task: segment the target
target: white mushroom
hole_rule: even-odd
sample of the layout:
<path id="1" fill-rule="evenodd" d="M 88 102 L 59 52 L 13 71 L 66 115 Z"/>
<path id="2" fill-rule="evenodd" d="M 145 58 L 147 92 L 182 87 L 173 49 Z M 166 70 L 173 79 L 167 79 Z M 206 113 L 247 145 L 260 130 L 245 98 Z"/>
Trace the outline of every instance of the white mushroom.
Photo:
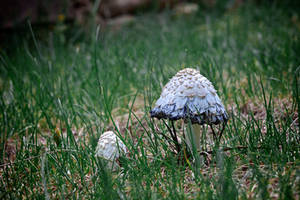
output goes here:
<path id="1" fill-rule="evenodd" d="M 127 149 L 125 145 L 116 134 L 112 131 L 107 131 L 102 134 L 99 139 L 98 142 L 96 149 L 95 155 L 104 159 L 108 161 L 108 166 L 111 168 L 116 169 L 117 165 L 118 166 L 116 162 L 120 156 L 120 155 L 129 153 L 128 152 Z"/>
<path id="2" fill-rule="evenodd" d="M 212 84 L 207 78 L 201 75 L 199 71 L 191 68 L 187 68 L 180 71 L 167 83 L 163 89 L 160 97 L 157 101 L 154 108 L 150 111 L 151 117 L 155 117 L 159 119 L 169 119 L 173 121 L 175 120 L 182 119 L 187 123 L 190 121 L 193 125 L 194 139 L 197 150 L 200 150 L 200 125 L 207 124 L 211 125 L 214 124 L 226 123 L 228 119 L 228 115 L 225 110 L 225 109 Z M 191 141 L 187 140 L 188 144 L 191 145 Z"/>

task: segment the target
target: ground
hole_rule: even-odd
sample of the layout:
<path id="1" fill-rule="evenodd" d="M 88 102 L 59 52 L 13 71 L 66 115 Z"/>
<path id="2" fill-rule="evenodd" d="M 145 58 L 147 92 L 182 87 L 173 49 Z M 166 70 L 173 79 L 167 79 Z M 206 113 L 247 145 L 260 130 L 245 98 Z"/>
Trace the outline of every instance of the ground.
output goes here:
<path id="1" fill-rule="evenodd" d="M 136 21 L 118 30 L 104 30 L 95 27 L 89 32 L 60 29 L 61 23 L 49 32 L 37 33 L 34 28 L 29 36 L 17 37 L 16 42 L 8 51 L 0 50 L 1 137 L 0 198 L 29 198 L 132 199 L 299 199 L 300 172 L 299 157 L 299 70 L 300 58 L 299 17 L 296 12 L 272 6 L 246 4 L 236 10 L 227 11 L 222 14 L 208 11 L 190 16 L 176 16 L 170 11 L 139 16 Z M 186 158 L 180 163 L 162 134 L 169 134 L 162 121 L 150 119 L 149 112 L 158 98 L 162 88 L 177 71 L 186 67 L 196 68 L 213 83 L 230 116 L 220 146 L 214 145 L 209 127 L 203 126 L 202 151 L 210 152 L 206 157 Z M 130 156 L 122 158 L 122 170 L 112 172 L 104 167 L 105 163 L 94 155 L 99 136 L 106 130 L 115 130 L 129 149 Z M 180 121 L 176 125 L 180 136 L 184 130 Z"/>

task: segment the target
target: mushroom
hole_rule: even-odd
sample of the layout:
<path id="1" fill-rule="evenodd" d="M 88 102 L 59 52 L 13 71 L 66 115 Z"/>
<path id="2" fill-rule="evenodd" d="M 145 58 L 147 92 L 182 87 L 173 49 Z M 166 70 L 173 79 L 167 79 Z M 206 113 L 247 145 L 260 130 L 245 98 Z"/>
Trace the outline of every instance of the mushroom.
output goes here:
<path id="1" fill-rule="evenodd" d="M 98 142 L 96 149 L 95 155 L 104 159 L 107 161 L 108 161 L 108 167 L 113 168 L 111 169 L 115 169 L 119 166 L 115 164 L 118 160 L 121 154 L 126 154 L 128 153 L 127 149 L 125 145 L 116 134 L 112 131 L 107 131 L 102 134 L 99 139 Z"/>
<path id="2" fill-rule="evenodd" d="M 212 128 L 213 124 L 217 124 L 224 123 L 218 139 L 213 129 L 214 138 L 219 141 L 222 135 L 225 125 L 228 120 L 228 115 L 211 82 L 198 71 L 191 68 L 185 68 L 177 73 L 164 87 L 160 97 L 157 101 L 154 108 L 150 112 L 151 116 L 160 119 L 168 119 L 172 121 L 173 131 L 173 135 L 170 128 L 168 127 L 174 142 L 178 144 L 177 138 L 173 122 L 180 119 L 183 119 L 185 123 L 191 122 L 193 130 L 193 138 L 191 138 L 195 143 L 197 150 L 200 150 L 200 125 L 207 124 Z M 188 136 L 186 141 L 191 149 L 192 145 Z"/>

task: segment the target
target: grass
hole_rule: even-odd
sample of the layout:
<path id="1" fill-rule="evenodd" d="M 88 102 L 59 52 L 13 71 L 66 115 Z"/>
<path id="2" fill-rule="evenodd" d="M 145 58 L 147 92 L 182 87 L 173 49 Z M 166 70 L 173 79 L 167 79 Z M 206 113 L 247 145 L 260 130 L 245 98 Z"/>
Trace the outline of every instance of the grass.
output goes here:
<path id="1" fill-rule="evenodd" d="M 55 30 L 43 37 L 36 35 L 34 27 L 29 37 L 17 37 L 18 43 L 7 52 L 1 51 L 0 122 L 0 198 L 11 199 L 53 199 L 83 199 L 286 199 L 299 199 L 300 172 L 299 153 L 299 69 L 300 63 L 299 22 L 297 15 L 275 6 L 254 6 L 247 4 L 237 10 L 225 13 L 221 16 L 207 13 L 200 13 L 194 16 L 174 17 L 171 13 L 153 14 L 138 17 L 137 21 L 119 31 L 93 31 L 85 37 L 80 34 L 69 34 Z M 214 84 L 230 115 L 219 150 L 212 144 L 210 130 L 204 126 L 202 142 L 205 151 L 215 150 L 214 154 L 209 155 L 210 164 L 193 163 L 181 165 L 160 133 L 168 134 L 167 129 L 161 121 L 149 119 L 149 111 L 160 94 L 163 85 L 180 69 L 185 67 L 196 68 Z M 121 172 L 112 172 L 105 168 L 105 163 L 95 157 L 94 153 L 99 136 L 106 130 L 116 130 L 130 151 L 130 158 L 123 158 Z M 226 147 L 234 148 L 229 151 L 221 151 Z M 180 122 L 177 122 L 178 130 L 182 130 Z M 242 150 L 239 146 L 247 147 Z"/>

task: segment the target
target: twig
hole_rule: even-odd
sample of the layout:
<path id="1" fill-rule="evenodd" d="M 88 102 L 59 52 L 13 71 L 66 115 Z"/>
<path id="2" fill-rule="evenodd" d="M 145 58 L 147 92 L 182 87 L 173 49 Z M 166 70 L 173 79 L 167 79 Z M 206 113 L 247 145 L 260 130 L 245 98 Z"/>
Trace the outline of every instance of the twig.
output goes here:
<path id="1" fill-rule="evenodd" d="M 212 131 L 215 142 L 217 139 L 217 137 L 215 132 L 211 124 L 209 125 Z"/>
<path id="2" fill-rule="evenodd" d="M 235 147 L 226 147 L 220 150 L 222 151 L 226 151 L 237 150 L 247 149 L 250 147 L 246 146 L 239 146 Z M 216 151 L 210 150 L 212 151 L 200 151 L 199 154 L 202 155 L 206 155 L 214 153 Z M 255 149 L 260 149 L 263 147 L 258 146 L 260 147 L 255 147 Z"/>
<path id="3" fill-rule="evenodd" d="M 173 140 L 172 139 L 161 131 L 160 130 L 156 124 L 152 121 L 152 118 L 150 119 L 152 124 L 154 124 L 155 130 L 161 134 L 167 141 L 172 148 L 173 146 L 172 142 Z M 173 148 L 176 149 L 176 147 Z"/>
<path id="4" fill-rule="evenodd" d="M 175 141 L 177 146 L 178 144 L 177 149 L 179 153 L 181 150 L 180 144 L 179 144 L 176 132 L 176 129 L 174 125 L 174 121 L 171 121 L 172 126 L 175 137 Z"/>
<path id="5" fill-rule="evenodd" d="M 219 142 L 220 142 L 223 132 L 225 129 L 227 122 L 227 121 L 223 123 L 222 124 L 222 131 L 221 129 L 219 136 L 219 140 L 218 138 Z"/>
<path id="6" fill-rule="evenodd" d="M 172 137 L 173 141 L 175 140 L 172 130 L 164 120 L 162 120 L 165 125 L 170 133 L 171 137 Z"/>
<path id="7" fill-rule="evenodd" d="M 163 120 L 164 124 L 166 125 L 168 130 L 170 133 L 174 143 L 176 147 L 178 153 L 179 153 L 181 149 L 179 143 L 177 139 L 177 136 L 175 134 L 166 122 Z"/>
<path id="8" fill-rule="evenodd" d="M 173 140 L 162 132 L 159 133 L 166 139 L 170 146 L 173 146 L 172 142 Z"/>

